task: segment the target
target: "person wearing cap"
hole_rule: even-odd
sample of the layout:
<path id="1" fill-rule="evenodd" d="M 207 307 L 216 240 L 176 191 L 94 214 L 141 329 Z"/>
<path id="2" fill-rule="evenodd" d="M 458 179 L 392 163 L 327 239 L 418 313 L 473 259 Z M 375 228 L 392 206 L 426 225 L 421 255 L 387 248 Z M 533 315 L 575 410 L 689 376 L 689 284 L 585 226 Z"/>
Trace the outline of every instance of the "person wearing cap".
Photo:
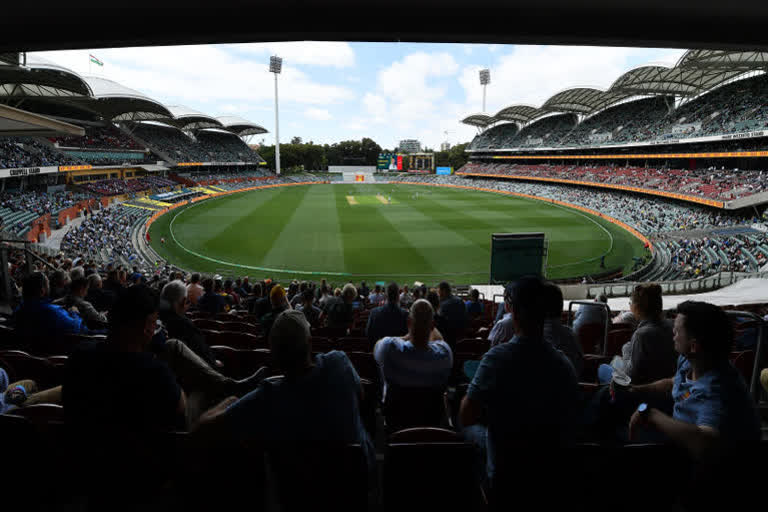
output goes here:
<path id="1" fill-rule="evenodd" d="M 486 455 L 485 471 L 480 470 L 481 480 L 487 479 L 491 491 L 504 503 L 504 487 L 514 494 L 511 499 L 522 499 L 522 493 L 535 491 L 535 484 L 543 482 L 551 471 L 545 451 L 558 452 L 574 442 L 578 427 L 580 390 L 571 364 L 553 345 L 544 339 L 545 309 L 545 284 L 541 278 L 532 276 L 519 279 L 509 287 L 506 300 L 510 311 L 515 334 L 511 340 L 493 347 L 484 355 L 461 403 L 459 418 L 465 437 L 476 445 L 482 454 Z M 484 410 L 487 417 L 487 427 L 479 424 Z"/>
<path id="2" fill-rule="evenodd" d="M 757 443 L 761 438 L 760 419 L 754 402 L 742 377 L 730 362 L 729 358 L 734 339 L 733 328 L 725 312 L 717 306 L 703 302 L 685 301 L 678 306 L 674 326 L 674 347 L 679 355 L 675 376 L 643 385 L 631 385 L 631 393 L 651 393 L 671 398 L 674 402 L 672 415 L 652 406 L 642 411 L 635 411 L 628 424 L 628 437 L 631 442 L 640 431 L 654 431 L 663 434 L 665 438 L 683 447 L 697 460 L 721 450 L 743 443 Z"/>
<path id="3" fill-rule="evenodd" d="M 512 297 L 513 283 L 509 283 L 505 288 L 504 293 L 504 298 L 503 307 L 499 307 L 499 311 L 504 311 L 503 316 L 495 323 L 488 336 L 491 347 L 507 342 L 513 337 L 515 332 L 514 327 L 514 322 L 512 316 L 511 301 Z"/>
<path id="4" fill-rule="evenodd" d="M 360 378 L 344 351 L 333 351 L 312 356 L 309 325 L 302 313 L 294 310 L 286 310 L 276 316 L 269 337 L 269 343 L 278 371 L 285 375 L 280 379 L 267 379 L 257 388 L 240 399 L 230 397 L 203 414 L 193 429 L 199 436 L 206 432 L 212 437 L 228 435 L 241 439 L 267 443 L 312 441 L 353 443 L 362 445 L 370 470 L 375 469 L 375 453 L 373 445 L 360 417 L 360 403 L 364 395 Z"/>

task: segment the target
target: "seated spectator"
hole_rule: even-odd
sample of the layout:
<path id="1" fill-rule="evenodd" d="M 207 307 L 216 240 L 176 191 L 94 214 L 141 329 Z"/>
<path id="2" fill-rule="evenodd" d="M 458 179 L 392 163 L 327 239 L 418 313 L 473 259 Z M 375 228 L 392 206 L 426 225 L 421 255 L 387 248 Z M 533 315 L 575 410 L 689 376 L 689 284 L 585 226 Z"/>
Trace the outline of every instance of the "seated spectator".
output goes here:
<path id="1" fill-rule="evenodd" d="M 260 319 L 260 322 L 263 326 L 265 335 L 268 336 L 273 323 L 276 317 L 284 311 L 292 309 L 287 299 L 285 290 L 281 285 L 277 284 L 270 290 L 269 298 L 271 306 L 271 310 Z"/>
<path id="2" fill-rule="evenodd" d="M 479 290 L 473 288 L 469 294 L 469 300 L 465 301 L 465 306 L 468 314 L 473 315 L 478 315 L 483 313 L 483 304 L 479 298 Z"/>
<path id="3" fill-rule="evenodd" d="M 249 300 L 249 311 L 256 317 L 260 318 L 267 314 L 271 309 L 269 297 L 266 293 L 266 288 L 262 282 L 257 282 L 253 284 L 252 292 L 252 296 Z"/>
<path id="4" fill-rule="evenodd" d="M 571 329 L 566 326 L 562 325 L 561 321 L 564 301 L 561 289 L 555 284 L 548 281 L 545 285 L 545 295 L 544 299 L 546 316 L 544 326 L 543 336 L 545 340 L 551 343 L 554 347 L 565 355 L 573 366 L 575 375 L 578 379 L 582 374 L 584 363 L 583 347 L 577 341 Z"/>
<path id="5" fill-rule="evenodd" d="M 198 310 L 214 315 L 224 312 L 227 305 L 225 298 L 218 293 L 215 292 L 214 285 L 214 280 L 210 278 L 207 278 L 202 281 L 204 292 L 198 301 Z"/>
<path id="6" fill-rule="evenodd" d="M 66 296 L 68 292 L 68 287 L 71 281 L 69 275 L 63 270 L 60 269 L 53 272 L 50 279 L 50 296 L 51 300 L 55 300 L 60 299 Z"/>
<path id="7" fill-rule="evenodd" d="M 47 277 L 42 272 L 34 272 L 24 279 L 22 287 L 22 304 L 14 311 L 13 321 L 17 332 L 20 336 L 39 340 L 54 339 L 61 335 L 87 333 L 88 331 L 81 317 L 76 313 L 69 312 L 59 305 L 53 305 L 49 296 L 49 286 Z"/>
<path id="8" fill-rule="evenodd" d="M 635 287 L 630 298 L 630 305 L 632 313 L 639 321 L 638 327 L 633 334 L 631 340 L 622 347 L 621 364 L 621 371 L 630 378 L 633 384 L 644 384 L 673 376 L 675 369 L 675 358 L 672 328 L 662 315 L 662 290 L 658 284 L 643 284 Z M 614 369 L 611 365 L 601 365 L 598 372 L 599 382 L 604 383 L 610 382 Z"/>
<path id="9" fill-rule="evenodd" d="M 88 284 L 88 293 L 85 298 L 88 302 L 92 304 L 95 309 L 100 312 L 105 312 L 109 310 L 114 300 L 114 295 L 111 293 L 104 290 L 101 276 L 95 272 L 87 276 Z"/>
<path id="10" fill-rule="evenodd" d="M 234 284 L 232 280 L 228 280 L 224 282 L 223 290 L 223 294 L 227 297 L 231 307 L 235 308 L 240 305 L 240 297 L 234 289 Z"/>
<path id="11" fill-rule="evenodd" d="M 290 304 L 293 309 L 297 309 L 298 306 L 304 302 L 304 293 L 309 287 L 307 282 L 303 280 L 298 286 L 298 290 L 290 299 Z M 311 300 L 314 304 L 314 295 Z M 311 320 L 309 324 L 312 324 Z"/>
<path id="12" fill-rule="evenodd" d="M 105 343 L 85 344 L 71 354 L 67 362 L 63 379 L 62 398 L 66 420 L 78 424 L 96 425 L 103 424 L 122 427 L 166 430 L 183 429 L 186 423 L 186 402 L 185 395 L 168 366 L 147 350 L 157 328 L 159 300 L 157 293 L 146 286 L 135 286 L 125 290 L 117 299 L 109 314 L 110 321 L 108 338 Z"/>
<path id="13" fill-rule="evenodd" d="M 201 277 L 199 273 L 193 273 L 191 276 L 190 282 L 187 286 L 187 297 L 191 305 L 195 306 L 202 295 L 203 295 L 204 291 L 203 287 L 200 284 Z"/>
<path id="14" fill-rule="evenodd" d="M 441 388 L 445 387 L 453 365 L 453 358 L 451 348 L 442 339 L 435 339 L 434 326 L 434 311 L 428 301 L 421 299 L 412 305 L 407 318 L 408 335 L 401 337 L 384 337 L 377 342 L 374 348 L 374 356 L 382 370 L 386 386 L 394 386 L 404 388 Z"/>
<path id="15" fill-rule="evenodd" d="M 386 295 L 382 291 L 382 285 L 376 284 L 373 292 L 369 295 L 368 299 L 370 304 L 374 306 L 380 306 L 386 299 Z"/>
<path id="16" fill-rule="evenodd" d="M 407 285 L 403 285 L 403 290 L 399 297 L 399 302 L 401 307 L 408 309 L 413 304 L 414 300 L 413 295 L 409 291 Z"/>
<path id="17" fill-rule="evenodd" d="M 304 316 L 298 311 L 288 310 L 278 315 L 269 336 L 269 341 L 274 360 L 285 377 L 276 381 L 265 381 L 256 389 L 239 400 L 228 399 L 201 416 L 199 427 L 201 431 L 218 432 L 242 439 L 268 443 L 312 441 L 354 443 L 362 444 L 370 469 L 375 466 L 375 451 L 360 417 L 360 402 L 362 398 L 361 381 L 346 355 L 338 350 L 311 356 L 310 328 Z"/>
<path id="18" fill-rule="evenodd" d="M 89 286 L 89 282 L 85 277 L 80 277 L 72 280 L 70 284 L 68 296 L 52 302 L 54 304 L 62 306 L 66 309 L 76 308 L 76 311 L 83 320 L 87 328 L 93 331 L 104 330 L 107 326 L 107 319 L 106 315 L 97 311 L 92 304 L 85 299 L 88 293 Z"/>
<path id="19" fill-rule="evenodd" d="M 364 299 L 367 299 L 370 293 L 370 290 L 365 281 L 361 281 L 361 285 L 359 289 L 358 290 L 358 295 Z"/>
<path id="20" fill-rule="evenodd" d="M 504 300 L 503 307 L 499 307 L 499 311 L 504 311 L 503 315 L 500 320 L 495 323 L 488 336 L 491 347 L 507 342 L 514 336 L 514 324 L 512 310 L 512 299 L 513 283 L 509 283 L 505 288 L 504 293 Z"/>
<path id="21" fill-rule="evenodd" d="M 324 318 L 327 326 L 340 328 L 344 327 L 348 328 L 351 324 L 353 320 L 354 307 L 353 304 L 357 296 L 357 290 L 353 284 L 349 283 L 344 286 L 340 295 L 329 300 L 324 309 Z"/>
<path id="22" fill-rule="evenodd" d="M 463 336 L 465 330 L 468 324 L 468 319 L 466 309 L 464 303 L 457 297 L 453 295 L 450 284 L 444 281 L 438 285 L 438 293 L 440 300 L 440 305 L 438 313 L 442 321 L 438 321 L 438 328 L 445 338 L 450 347 L 454 347 L 459 337 Z"/>
<path id="23" fill-rule="evenodd" d="M 510 477 L 517 467 L 525 476 L 534 480 L 552 469 L 533 471 L 543 450 L 559 450 L 573 442 L 577 429 L 580 391 L 571 364 L 543 336 L 546 315 L 544 302 L 545 284 L 539 277 L 524 277 L 510 285 L 508 295 L 515 335 L 510 341 L 491 348 L 484 356 L 461 404 L 459 418 L 466 437 L 487 455 L 486 473 L 492 491 L 499 493 L 504 486 L 510 487 Z M 487 411 L 487 427 L 478 424 L 483 410 Z M 528 489 L 514 484 L 514 492 L 519 495 Z M 537 382 L 533 389 L 529 386 L 531 382 Z"/>
<path id="24" fill-rule="evenodd" d="M 609 319 L 610 317 L 610 312 L 601 307 L 581 304 L 575 312 L 574 314 L 573 327 L 573 332 L 578 333 L 583 326 L 596 324 L 602 326 L 606 320 L 606 314 Z M 607 297 L 603 294 L 599 294 L 594 300 L 594 302 L 602 305 L 607 304 Z"/>
<path id="25" fill-rule="evenodd" d="M 366 335 L 369 341 L 372 345 L 381 339 L 387 336 L 400 336 L 404 335 L 408 332 L 407 321 L 409 312 L 402 308 L 398 305 L 399 301 L 398 295 L 399 289 L 397 284 L 393 282 L 388 285 L 387 290 L 387 303 L 372 310 L 368 318 L 366 329 Z"/>
<path id="26" fill-rule="evenodd" d="M 686 301 L 678 306 L 674 327 L 674 349 L 680 354 L 674 375 L 645 385 L 632 386 L 633 391 L 653 392 L 670 396 L 675 401 L 672 416 L 650 406 L 644 411 L 637 410 L 629 422 L 629 434 L 631 440 L 640 429 L 659 431 L 671 441 L 685 448 L 696 460 L 710 456 L 716 451 L 738 443 L 759 441 L 761 437 L 760 422 L 754 402 L 742 377 L 729 361 L 733 340 L 733 329 L 725 312 L 717 306 L 702 302 Z"/>
<path id="27" fill-rule="evenodd" d="M 185 314 L 189 306 L 189 301 L 187 296 L 189 288 L 180 280 L 174 280 L 162 287 L 160 310 L 160 318 L 167 330 L 169 337 L 181 340 L 196 354 L 208 364 L 214 367 L 218 366 L 216 359 L 205 339 L 204 335 Z"/>
<path id="28" fill-rule="evenodd" d="M 622 312 L 613 319 L 612 324 L 627 324 L 631 325 L 633 329 L 637 328 L 637 320 L 634 315 L 631 311 Z"/>
<path id="29" fill-rule="evenodd" d="M 311 326 L 315 326 L 319 324 L 319 320 L 322 314 L 322 310 L 313 304 L 314 300 L 314 295 L 312 289 L 305 288 L 301 295 L 302 301 L 298 303 L 295 309 L 302 312 Z"/>

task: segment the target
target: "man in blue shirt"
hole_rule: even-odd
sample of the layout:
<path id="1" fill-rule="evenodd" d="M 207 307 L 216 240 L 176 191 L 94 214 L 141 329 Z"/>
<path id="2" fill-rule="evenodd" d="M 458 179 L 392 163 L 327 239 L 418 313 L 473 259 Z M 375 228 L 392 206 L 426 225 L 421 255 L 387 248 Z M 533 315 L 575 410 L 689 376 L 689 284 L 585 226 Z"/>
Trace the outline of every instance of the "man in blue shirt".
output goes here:
<path id="1" fill-rule="evenodd" d="M 363 392 L 360 378 L 346 355 L 338 350 L 311 357 L 310 328 L 302 312 L 288 309 L 275 318 L 269 337 L 273 358 L 284 377 L 276 381 L 268 380 L 239 400 L 230 397 L 201 416 L 199 426 L 201 430 L 207 430 L 210 435 L 218 431 L 222 435 L 233 435 L 239 439 L 272 442 L 301 442 L 306 441 L 356 443 L 361 444 L 370 468 L 375 468 L 375 452 L 369 436 L 362 423 L 359 407 Z"/>
<path id="2" fill-rule="evenodd" d="M 670 416 L 655 408 L 647 407 L 634 413 L 629 424 L 630 441 L 640 429 L 660 432 L 668 439 L 684 448 L 696 459 L 701 459 L 727 446 L 759 441 L 761 437 L 759 415 L 742 377 L 730 363 L 729 356 L 733 342 L 733 329 L 725 312 L 718 307 L 704 302 L 686 301 L 679 305 L 674 327 L 674 348 L 680 355 L 675 376 L 645 385 L 632 387 L 632 392 L 656 392 L 671 395 L 674 402 L 673 414 Z"/>
<path id="3" fill-rule="evenodd" d="M 407 319 L 408 334 L 403 337 L 384 337 L 377 342 L 374 348 L 374 356 L 382 371 L 386 385 L 405 388 L 430 388 L 439 389 L 445 387 L 451 372 L 453 361 L 451 349 L 443 340 L 435 339 L 440 333 L 434 330 L 434 313 L 431 304 L 424 299 L 420 299 L 411 306 Z"/>
<path id="4" fill-rule="evenodd" d="M 372 345 L 381 339 L 387 336 L 400 336 L 405 335 L 408 331 L 407 323 L 408 313 L 406 310 L 400 307 L 398 298 L 399 288 L 397 284 L 393 282 L 388 285 L 387 290 L 387 303 L 372 310 L 369 316 L 366 328 L 366 335 L 369 341 Z"/>
<path id="5" fill-rule="evenodd" d="M 516 334 L 510 341 L 493 347 L 485 354 L 461 404 L 459 418 L 466 436 L 487 453 L 487 476 L 491 489 L 498 491 L 505 487 L 531 491 L 524 485 L 510 485 L 515 470 L 527 471 L 526 480 L 540 474 L 534 470 L 537 463 L 544 461 L 543 450 L 558 450 L 572 442 L 576 435 L 580 392 L 573 368 L 569 361 L 543 337 L 545 317 L 545 284 L 539 277 L 524 277 L 511 285 L 508 301 Z M 487 417 L 487 427 L 477 425 L 484 410 Z"/>
<path id="6" fill-rule="evenodd" d="M 34 272 L 25 278 L 22 284 L 22 295 L 23 301 L 14 313 L 13 319 L 18 335 L 35 340 L 49 340 L 65 334 L 86 334 L 88 330 L 78 313 L 70 312 L 58 305 L 54 305 L 49 297 L 49 283 L 47 277 L 42 272 Z"/>

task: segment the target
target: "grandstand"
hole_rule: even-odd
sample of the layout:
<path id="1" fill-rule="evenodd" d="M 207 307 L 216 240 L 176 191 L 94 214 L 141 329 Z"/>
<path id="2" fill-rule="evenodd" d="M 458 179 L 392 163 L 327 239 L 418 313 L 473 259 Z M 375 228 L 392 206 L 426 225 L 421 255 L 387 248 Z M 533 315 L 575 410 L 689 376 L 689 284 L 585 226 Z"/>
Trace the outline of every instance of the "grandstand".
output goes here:
<path id="1" fill-rule="evenodd" d="M 726 488 L 743 498 L 747 471 L 737 471 L 765 448 L 765 396 L 758 379 L 768 371 L 764 351 L 768 313 L 768 229 L 761 211 L 768 200 L 768 173 L 760 166 L 764 155 L 738 156 L 723 170 L 724 157 L 681 157 L 684 142 L 748 132 L 760 148 L 768 89 L 762 75 L 735 81 L 743 70 L 713 67 L 705 52 L 688 52 L 676 68 L 644 67 L 627 72 L 607 91 L 581 87 L 559 92 L 539 108 L 515 104 L 494 116 L 472 115 L 464 121 L 486 129 L 471 142 L 469 162 L 454 175 L 412 174 L 376 175 L 376 185 L 354 184 L 310 172 L 277 177 L 242 139 L 265 129 L 238 117 L 215 117 L 181 106 L 167 106 L 109 80 L 55 69 L 61 76 L 45 77 L 49 64 L 27 63 L 42 76 L 30 105 L 39 112 L 97 109 L 102 120 L 80 119 L 81 132 L 0 138 L 0 229 L 25 243 L 0 242 L 0 307 L 0 386 L 0 432 L 10 439 L 3 459 L 22 479 L 7 494 L 46 509 L 62 500 L 81 510 L 112 509 L 116 503 L 140 509 L 240 509 L 233 496 L 264 502 L 266 510 L 305 510 L 332 504 L 338 510 L 497 510 L 506 490 L 545 509 L 592 508 L 600 503 L 647 510 L 689 499 L 689 494 Z M 508 289 L 461 281 L 463 274 L 437 275 L 431 284 L 396 282 L 383 292 L 352 280 L 361 274 L 331 271 L 323 281 L 305 278 L 313 272 L 225 262 L 212 253 L 198 255 L 217 267 L 199 280 L 165 253 L 165 244 L 181 245 L 170 228 L 183 211 L 197 210 L 191 230 L 212 226 L 248 248 L 249 237 L 271 253 L 285 226 L 245 212 L 236 220 L 207 209 L 231 199 L 286 215 L 294 227 L 313 226 L 306 212 L 297 214 L 304 194 L 338 191 L 330 224 L 297 240 L 291 249 L 322 259 L 344 243 L 332 227 L 349 226 L 353 245 L 377 234 L 377 225 L 339 214 L 339 206 L 362 207 L 381 225 L 409 215 L 419 230 L 395 235 L 419 257 L 444 250 L 438 239 L 420 240 L 437 226 L 467 216 L 478 237 L 468 240 L 474 260 L 484 259 L 487 211 L 467 206 L 506 197 L 571 212 L 607 233 L 611 251 L 615 239 L 600 223 L 626 231 L 638 248 L 630 273 L 605 272 Z M 722 320 L 718 309 L 698 321 L 721 320 L 713 340 L 685 323 L 675 294 L 715 290 L 735 284 L 711 301 L 730 314 Z M 685 384 L 722 417 L 721 429 L 674 416 Z M 438 187 L 485 192 L 475 204 L 452 198 L 435 219 L 425 213 Z M 391 185 L 420 189 L 400 211 L 384 194 L 352 196 L 347 191 Z M 380 239 L 374 249 L 383 276 L 392 279 L 385 265 L 400 247 Z M 512 411 L 516 413 L 493 431 L 498 446 L 472 437 Z M 721 446 L 728 457 L 700 467 L 700 457 Z M 490 474 L 480 452 L 507 454 Z M 241 407 L 265 402 L 273 414 L 246 415 Z M 730 394 L 717 401 L 708 394 L 721 392 L 718 379 L 732 378 Z M 633 364 L 632 397 L 617 376 Z M 687 474 L 716 480 L 721 486 L 689 485 Z M 396 319 L 378 337 L 372 326 L 387 315 Z M 643 367 L 662 368 L 661 381 L 640 375 Z M 584 320 L 591 307 L 605 313 L 597 322 Z M 654 143 L 654 158 L 631 146 Z M 525 390 L 531 383 L 544 399 L 532 400 Z M 594 299 L 600 293 L 612 298 L 578 303 L 561 299 Z M 201 488 L 228 489 L 211 499 Z M 0 67 L 0 82 L 16 76 Z M 723 471 L 738 481 L 722 485 Z M 640 384 L 655 385 L 646 399 Z M 693 364 L 694 382 L 682 365 Z M 52 465 L 39 476 L 40 460 Z M 563 477 L 552 481 L 553 466 Z"/>

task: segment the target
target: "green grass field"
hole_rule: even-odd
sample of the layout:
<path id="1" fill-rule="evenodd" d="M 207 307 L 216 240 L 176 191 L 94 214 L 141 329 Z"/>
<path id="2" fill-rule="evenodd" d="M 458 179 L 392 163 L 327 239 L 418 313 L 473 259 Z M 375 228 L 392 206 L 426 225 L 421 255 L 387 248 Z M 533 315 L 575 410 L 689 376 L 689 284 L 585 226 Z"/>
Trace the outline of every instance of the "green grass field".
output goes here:
<path id="1" fill-rule="evenodd" d="M 339 184 L 285 187 L 245 192 L 208 200 L 174 210 L 155 221 L 150 231 L 153 246 L 164 258 L 187 270 L 256 277 L 316 279 L 326 277 L 332 281 L 393 279 L 433 283 L 442 279 L 464 284 L 489 282 L 490 234 L 496 232 L 545 232 L 549 243 L 547 277 L 554 279 L 571 277 L 600 272 L 600 257 L 606 253 L 606 268 L 632 268 L 632 256 L 644 254 L 643 244 L 626 231 L 601 219 L 575 210 L 537 201 L 491 193 L 444 188 L 402 185 Z"/>

